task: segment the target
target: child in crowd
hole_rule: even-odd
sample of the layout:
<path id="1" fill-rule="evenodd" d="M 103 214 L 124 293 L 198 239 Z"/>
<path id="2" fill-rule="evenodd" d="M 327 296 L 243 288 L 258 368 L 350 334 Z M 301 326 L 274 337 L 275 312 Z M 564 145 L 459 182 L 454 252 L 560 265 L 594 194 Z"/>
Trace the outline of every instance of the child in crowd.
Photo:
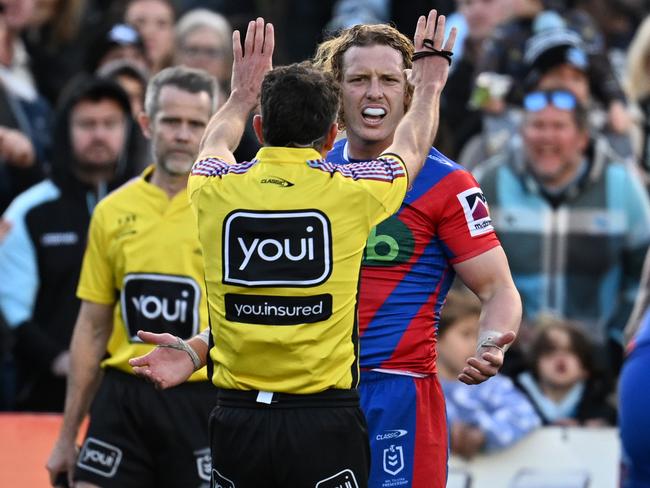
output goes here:
<path id="1" fill-rule="evenodd" d="M 528 353 L 529 369 L 517 375 L 517 384 L 529 398 L 546 425 L 576 425 L 595 426 L 614 425 L 616 420 L 616 410 L 608 403 L 607 396 L 609 391 L 607 382 L 603 375 L 599 372 L 594 359 L 594 347 L 585 332 L 578 325 L 556 319 L 544 318 L 535 327 L 537 332 L 531 343 Z"/>
<path id="2" fill-rule="evenodd" d="M 481 451 L 489 452 L 510 446 L 541 425 L 540 419 L 524 395 L 516 389 L 511 380 L 505 376 L 498 374 L 484 383 L 472 386 L 459 382 L 457 377 L 464 367 L 466 358 L 472 355 L 476 347 L 479 328 L 480 303 L 476 297 L 468 292 L 452 290 L 449 294 L 441 316 L 438 332 L 438 372 L 445 396 L 450 436 L 450 445 L 452 453 L 469 459 Z"/>

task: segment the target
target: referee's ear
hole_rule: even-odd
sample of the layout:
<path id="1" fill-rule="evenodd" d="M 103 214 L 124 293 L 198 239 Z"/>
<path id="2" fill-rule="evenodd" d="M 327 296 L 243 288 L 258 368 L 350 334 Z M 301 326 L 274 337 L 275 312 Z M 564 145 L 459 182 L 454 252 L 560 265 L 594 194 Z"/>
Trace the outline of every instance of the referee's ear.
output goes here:
<path id="1" fill-rule="evenodd" d="M 144 136 L 148 139 L 152 139 L 151 121 L 150 117 L 143 111 L 138 114 L 137 120 L 140 127 Z"/>
<path id="2" fill-rule="evenodd" d="M 335 121 L 330 127 L 326 136 L 325 141 L 321 150 L 321 154 L 324 158 L 327 153 L 331 150 L 336 140 L 338 133 L 338 125 Z"/>
<path id="3" fill-rule="evenodd" d="M 263 146 L 265 145 L 264 142 L 262 126 L 263 124 L 261 115 L 257 114 L 255 114 L 252 121 L 253 125 L 253 128 L 259 143 Z"/>

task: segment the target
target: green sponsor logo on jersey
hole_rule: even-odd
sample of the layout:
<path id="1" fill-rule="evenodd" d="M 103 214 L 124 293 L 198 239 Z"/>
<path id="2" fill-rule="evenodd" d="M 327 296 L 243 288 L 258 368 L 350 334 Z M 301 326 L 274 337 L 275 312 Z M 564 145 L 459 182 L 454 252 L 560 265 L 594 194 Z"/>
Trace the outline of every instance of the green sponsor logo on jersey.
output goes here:
<path id="1" fill-rule="evenodd" d="M 408 261 L 413 253 L 415 244 L 413 235 L 410 230 L 399 218 L 392 216 L 371 230 L 367 242 L 362 264 L 368 266 L 391 266 L 403 263 Z"/>

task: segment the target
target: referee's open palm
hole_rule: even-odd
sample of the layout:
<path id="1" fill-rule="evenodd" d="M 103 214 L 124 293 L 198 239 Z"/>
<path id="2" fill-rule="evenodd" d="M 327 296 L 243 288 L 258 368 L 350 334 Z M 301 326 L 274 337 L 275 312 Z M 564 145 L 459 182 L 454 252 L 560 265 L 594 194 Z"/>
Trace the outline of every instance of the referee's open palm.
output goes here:
<path id="1" fill-rule="evenodd" d="M 163 389 L 179 385 L 188 379 L 194 371 L 193 365 L 187 353 L 181 350 L 163 347 L 156 347 L 147 354 L 128 360 L 135 374 L 151 382 L 158 388 Z M 145 343 L 156 345 L 164 345 L 174 343 L 179 339 L 175 336 L 168 333 L 159 334 L 145 331 L 138 331 L 138 337 Z"/>
<path id="2" fill-rule="evenodd" d="M 274 47 L 274 32 L 273 25 L 266 22 L 259 16 L 255 21 L 249 21 L 243 47 L 241 43 L 239 30 L 233 33 L 233 66 L 231 84 L 231 91 L 236 91 L 254 103 L 257 99 L 261 90 L 261 84 L 266 73 L 272 69 L 272 58 Z"/>

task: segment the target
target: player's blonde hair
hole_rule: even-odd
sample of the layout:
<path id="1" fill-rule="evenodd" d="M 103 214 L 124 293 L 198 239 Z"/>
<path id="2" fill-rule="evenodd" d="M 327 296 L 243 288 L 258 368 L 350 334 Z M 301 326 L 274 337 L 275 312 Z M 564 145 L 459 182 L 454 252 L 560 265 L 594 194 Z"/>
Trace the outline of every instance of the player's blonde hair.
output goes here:
<path id="1" fill-rule="evenodd" d="M 312 62 L 318 68 L 332 74 L 338 82 L 342 82 L 343 76 L 343 59 L 345 52 L 352 47 L 368 47 L 376 45 L 383 45 L 391 47 L 400 53 L 402 57 L 404 69 L 410 69 L 412 65 L 412 58 L 414 51 L 414 46 L 410 39 L 393 27 L 386 24 L 359 24 L 344 30 L 336 36 L 325 41 L 318 46 Z M 407 107 L 410 100 L 413 88 L 407 83 L 405 97 Z M 339 126 L 344 129 L 343 109 L 342 104 L 339 110 Z"/>

